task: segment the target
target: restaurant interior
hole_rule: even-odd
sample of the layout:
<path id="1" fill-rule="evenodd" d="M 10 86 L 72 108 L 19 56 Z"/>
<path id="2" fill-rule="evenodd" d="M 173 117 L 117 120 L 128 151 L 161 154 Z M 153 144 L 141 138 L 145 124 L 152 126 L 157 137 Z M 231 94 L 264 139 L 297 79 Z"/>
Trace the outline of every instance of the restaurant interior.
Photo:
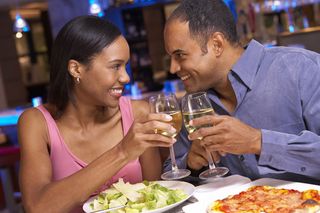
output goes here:
<path id="1" fill-rule="evenodd" d="M 20 114 L 26 109 L 46 102 L 49 78 L 49 65 L 52 42 L 60 28 L 68 21 L 77 16 L 89 14 L 98 16 L 103 19 L 107 19 L 116 24 L 128 41 L 130 48 L 130 62 L 126 68 L 131 78 L 131 82 L 125 86 L 125 94 L 135 99 L 147 98 L 151 94 L 163 91 L 170 91 L 179 94 L 183 94 L 184 90 L 182 82 L 169 72 L 170 60 L 164 48 L 163 30 L 166 19 L 179 3 L 179 0 L 0 0 L 0 140 L 0 168 L 1 172 L 0 193 L 0 212 L 19 212 L 20 195 L 18 184 L 19 150 L 16 125 Z M 257 40 L 267 47 L 280 46 L 290 46 L 308 49 L 320 53 L 320 0 L 225 0 L 237 22 L 237 28 L 241 43 L 244 45 L 253 38 Z"/>

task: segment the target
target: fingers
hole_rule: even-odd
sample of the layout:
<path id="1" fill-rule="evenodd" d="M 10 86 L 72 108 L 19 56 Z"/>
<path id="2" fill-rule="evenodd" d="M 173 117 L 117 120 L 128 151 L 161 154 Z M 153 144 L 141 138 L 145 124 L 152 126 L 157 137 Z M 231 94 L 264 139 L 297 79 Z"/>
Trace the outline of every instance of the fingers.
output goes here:
<path id="1" fill-rule="evenodd" d="M 192 145 L 190 151 L 191 152 L 195 155 L 201 156 L 202 158 L 206 159 L 207 157 L 206 149 L 202 146 L 201 145 L 200 140 L 196 140 L 192 142 Z"/>
<path id="2" fill-rule="evenodd" d="M 143 117 L 136 121 L 143 123 L 147 123 L 146 122 L 158 120 L 159 121 L 166 122 L 170 122 L 172 120 L 172 116 L 168 115 L 169 114 L 159 113 L 149 113 L 148 115 Z"/>
<path id="3" fill-rule="evenodd" d="M 193 140 L 206 137 L 206 136 L 218 134 L 220 130 L 217 125 L 226 120 L 229 119 L 229 116 L 218 116 L 208 115 L 190 121 L 190 125 L 198 127 L 201 127 L 196 131 L 194 132 L 189 134 L 188 138 L 190 139 L 188 140 Z"/>
<path id="4" fill-rule="evenodd" d="M 200 129 L 193 132 L 188 135 L 188 139 L 192 141 L 197 139 L 202 138 L 203 140 L 203 138 L 208 136 L 217 134 L 217 132 L 216 128 L 212 127 L 202 127 L 204 128 L 200 128 Z"/>
<path id="5" fill-rule="evenodd" d="M 211 125 L 212 126 L 220 124 L 220 123 L 225 121 L 231 118 L 230 116 L 220 115 L 207 115 L 199 118 L 194 119 L 190 121 L 190 125 L 195 126 Z"/>
<path id="6" fill-rule="evenodd" d="M 224 153 L 226 153 L 225 147 L 219 144 L 210 144 L 212 145 L 207 145 L 206 148 L 208 150 L 211 152 L 215 152 L 218 151 Z"/>
<path id="7" fill-rule="evenodd" d="M 214 123 L 214 117 L 216 116 L 212 115 L 205 115 L 207 116 L 203 116 L 199 118 L 194 119 L 189 122 L 190 125 L 195 126 L 199 126 L 208 125 L 212 126 Z"/>
<path id="8" fill-rule="evenodd" d="M 219 163 L 220 161 L 221 156 L 219 152 L 214 151 L 210 153 L 212 154 L 211 155 L 213 159 L 213 160 L 215 163 Z"/>
<path id="9" fill-rule="evenodd" d="M 188 167 L 192 168 L 190 169 L 198 170 L 202 168 L 203 167 L 208 165 L 208 162 L 206 158 L 201 155 L 197 155 L 196 153 L 192 152 L 191 151 L 188 155 L 187 160 Z"/>
<path id="10" fill-rule="evenodd" d="M 168 122 L 172 121 L 172 117 L 170 115 L 159 113 L 151 113 L 139 120 L 136 120 L 137 126 L 136 131 L 146 133 L 158 133 L 165 132 L 169 134 L 167 135 L 173 135 L 176 133 L 176 129 Z"/>
<path id="11" fill-rule="evenodd" d="M 141 125 L 140 127 L 141 132 L 148 133 L 154 133 L 167 132 L 169 136 L 170 135 L 173 135 L 177 130 L 169 123 L 167 123 L 155 120 L 151 120 Z"/>
<path id="12" fill-rule="evenodd" d="M 218 151 L 219 155 L 223 157 L 225 157 L 227 154 L 227 152 L 222 151 Z"/>
<path id="13" fill-rule="evenodd" d="M 169 137 L 161 135 L 162 134 L 156 134 L 152 133 L 154 134 L 144 134 L 142 138 L 142 140 L 147 141 L 148 144 L 153 147 L 169 147 L 173 145 L 176 141 L 176 139 L 174 138 Z"/>
<path id="14" fill-rule="evenodd" d="M 225 144 L 225 143 L 228 139 L 228 138 L 225 134 L 221 134 L 215 129 L 210 132 L 206 132 L 206 130 L 202 130 L 202 132 L 199 132 L 199 136 L 201 134 L 208 135 L 203 137 L 200 143 L 201 143 L 201 145 L 206 147 L 212 144 L 221 144 L 219 145 Z"/>

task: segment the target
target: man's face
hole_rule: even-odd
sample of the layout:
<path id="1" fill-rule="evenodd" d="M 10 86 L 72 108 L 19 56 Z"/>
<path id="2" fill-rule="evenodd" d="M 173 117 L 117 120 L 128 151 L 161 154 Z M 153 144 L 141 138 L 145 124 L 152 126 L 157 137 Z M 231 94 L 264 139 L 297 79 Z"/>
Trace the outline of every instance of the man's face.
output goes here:
<path id="1" fill-rule="evenodd" d="M 192 38 L 189 32 L 189 28 L 188 23 L 177 21 L 179 20 L 173 20 L 166 25 L 164 33 L 165 47 L 167 52 L 171 57 L 171 61 L 170 72 L 177 75 L 183 82 L 187 92 L 195 92 L 207 90 L 214 87 L 220 80 L 223 77 L 221 72 L 215 71 L 218 70 L 218 57 L 215 56 L 214 49 L 209 45 L 210 41 L 207 45 L 207 52 L 205 53 L 201 50 L 201 46 L 196 40 Z"/>

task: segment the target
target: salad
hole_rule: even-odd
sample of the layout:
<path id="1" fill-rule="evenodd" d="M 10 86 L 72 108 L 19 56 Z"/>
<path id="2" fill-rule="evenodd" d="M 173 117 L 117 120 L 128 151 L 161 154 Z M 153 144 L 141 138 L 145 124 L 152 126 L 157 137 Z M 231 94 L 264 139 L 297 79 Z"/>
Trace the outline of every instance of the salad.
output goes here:
<path id="1" fill-rule="evenodd" d="M 100 193 L 90 204 L 90 208 L 95 211 L 112 208 L 120 206 L 125 206 L 124 208 L 111 211 L 117 213 L 138 213 L 156 209 L 164 207 L 180 201 L 184 199 L 188 196 L 183 190 L 177 189 L 170 189 L 159 184 L 155 182 L 151 182 L 145 181 L 142 183 L 132 184 L 128 183 L 124 183 L 123 179 L 120 178 L 118 182 L 113 184 L 112 187 Z"/>

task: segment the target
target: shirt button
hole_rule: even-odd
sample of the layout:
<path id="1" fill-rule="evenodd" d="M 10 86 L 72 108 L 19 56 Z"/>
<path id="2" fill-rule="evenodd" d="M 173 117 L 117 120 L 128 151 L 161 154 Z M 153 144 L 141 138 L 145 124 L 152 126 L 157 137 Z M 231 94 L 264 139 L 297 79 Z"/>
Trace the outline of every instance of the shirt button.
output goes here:
<path id="1" fill-rule="evenodd" d="M 300 170 L 301 171 L 303 172 L 307 169 L 305 167 L 301 167 Z"/>
<path id="2" fill-rule="evenodd" d="M 246 160 L 245 159 L 243 155 L 240 155 L 239 159 L 242 161 Z"/>

